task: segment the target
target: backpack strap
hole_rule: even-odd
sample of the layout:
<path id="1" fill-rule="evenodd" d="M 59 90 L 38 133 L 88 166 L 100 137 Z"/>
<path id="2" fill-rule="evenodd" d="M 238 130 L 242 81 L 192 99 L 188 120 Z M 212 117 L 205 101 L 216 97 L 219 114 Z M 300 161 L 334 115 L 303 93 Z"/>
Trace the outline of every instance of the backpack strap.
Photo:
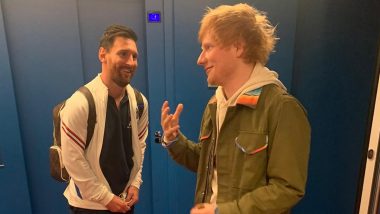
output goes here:
<path id="1" fill-rule="evenodd" d="M 137 89 L 133 88 L 134 90 L 137 104 L 138 110 L 139 119 L 140 119 L 143 113 L 144 109 L 144 104 L 143 99 L 141 94 Z"/>
<path id="2" fill-rule="evenodd" d="M 53 144 L 54 146 L 58 146 L 61 147 L 61 122 L 60 113 L 64 106 L 66 101 L 64 101 L 56 105 L 53 109 L 53 139 L 54 137 Z"/>
<path id="3" fill-rule="evenodd" d="M 94 99 L 91 93 L 87 87 L 85 86 L 83 86 L 78 89 L 78 91 L 79 91 L 85 96 L 88 102 L 89 107 L 89 111 L 87 123 L 87 133 L 85 149 L 88 147 L 93 135 L 96 122 L 96 111 Z"/>

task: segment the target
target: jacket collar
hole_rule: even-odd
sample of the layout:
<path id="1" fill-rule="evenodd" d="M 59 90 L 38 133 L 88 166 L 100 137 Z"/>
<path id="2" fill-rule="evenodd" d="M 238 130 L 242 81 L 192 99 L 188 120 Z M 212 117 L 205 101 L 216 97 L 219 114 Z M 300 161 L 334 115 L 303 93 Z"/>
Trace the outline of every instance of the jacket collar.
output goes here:
<path id="1" fill-rule="evenodd" d="M 255 89 L 244 93 L 240 95 L 237 99 L 236 104 L 239 105 L 244 105 L 251 108 L 255 109 L 260 97 L 262 91 L 262 87 Z"/>

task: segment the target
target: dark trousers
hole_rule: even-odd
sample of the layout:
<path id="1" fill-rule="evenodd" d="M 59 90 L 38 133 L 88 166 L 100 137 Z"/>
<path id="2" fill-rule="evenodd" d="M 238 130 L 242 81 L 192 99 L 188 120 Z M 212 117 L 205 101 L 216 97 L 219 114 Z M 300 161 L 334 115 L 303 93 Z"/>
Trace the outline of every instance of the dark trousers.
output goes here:
<path id="1" fill-rule="evenodd" d="M 81 208 L 70 206 L 69 205 L 70 214 L 117 214 L 119 213 L 115 213 L 108 210 L 93 210 Z M 128 211 L 127 214 L 133 214 L 134 212 L 134 205 L 133 207 L 132 205 L 131 210 Z"/>

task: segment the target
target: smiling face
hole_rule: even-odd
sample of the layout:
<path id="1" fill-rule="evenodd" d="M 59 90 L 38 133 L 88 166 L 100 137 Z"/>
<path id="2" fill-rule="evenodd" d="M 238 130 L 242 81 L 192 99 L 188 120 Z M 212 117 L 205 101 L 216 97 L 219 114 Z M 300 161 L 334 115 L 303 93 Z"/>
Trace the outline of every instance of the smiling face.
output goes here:
<path id="1" fill-rule="evenodd" d="M 132 78 L 136 71 L 138 63 L 137 61 L 138 53 L 137 46 L 135 41 L 131 39 L 123 37 L 116 37 L 113 43 L 113 45 L 108 51 L 104 48 L 100 46 L 99 53 L 99 58 L 102 64 L 102 73 L 107 77 L 108 81 L 111 81 L 110 84 L 115 84 L 120 87 L 124 87 L 129 84 Z"/>
<path id="2" fill-rule="evenodd" d="M 207 81 L 209 85 L 215 85 L 224 87 L 226 85 L 233 79 L 235 78 L 236 61 L 237 57 L 236 52 L 233 47 L 223 47 L 214 40 L 213 34 L 209 32 L 202 38 L 201 45 L 202 51 L 198 58 L 197 64 L 203 67 L 207 75 Z"/>

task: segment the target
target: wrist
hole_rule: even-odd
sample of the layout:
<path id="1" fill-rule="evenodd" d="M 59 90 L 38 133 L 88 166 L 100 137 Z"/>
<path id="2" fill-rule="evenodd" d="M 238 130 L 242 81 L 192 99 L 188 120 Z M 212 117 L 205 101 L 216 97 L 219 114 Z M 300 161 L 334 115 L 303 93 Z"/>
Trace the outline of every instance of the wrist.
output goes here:
<path id="1" fill-rule="evenodd" d="M 170 140 L 166 138 L 166 136 L 164 135 L 161 140 L 162 145 L 166 148 L 167 148 L 171 145 L 178 140 L 178 137 L 174 138 L 175 139 L 170 139 Z"/>

